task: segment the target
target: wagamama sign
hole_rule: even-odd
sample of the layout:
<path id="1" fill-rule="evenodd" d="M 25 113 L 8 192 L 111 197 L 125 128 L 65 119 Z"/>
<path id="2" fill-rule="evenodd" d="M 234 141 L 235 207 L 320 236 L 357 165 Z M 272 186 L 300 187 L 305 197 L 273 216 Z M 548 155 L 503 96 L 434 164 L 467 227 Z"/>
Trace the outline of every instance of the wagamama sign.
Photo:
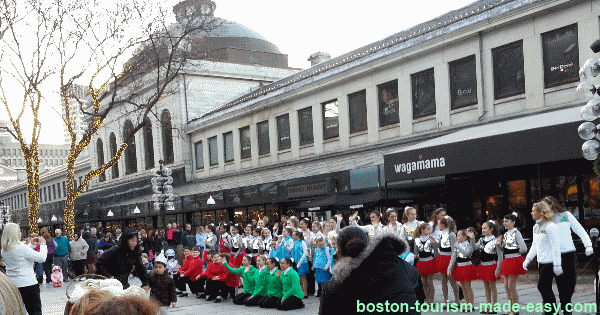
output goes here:
<path id="1" fill-rule="evenodd" d="M 396 164 L 395 163 L 394 168 L 396 173 L 402 173 L 411 174 L 412 171 L 429 169 L 445 167 L 446 165 L 444 156 L 443 157 L 435 158 L 422 160 Z M 423 156 L 419 156 L 420 160 Z"/>

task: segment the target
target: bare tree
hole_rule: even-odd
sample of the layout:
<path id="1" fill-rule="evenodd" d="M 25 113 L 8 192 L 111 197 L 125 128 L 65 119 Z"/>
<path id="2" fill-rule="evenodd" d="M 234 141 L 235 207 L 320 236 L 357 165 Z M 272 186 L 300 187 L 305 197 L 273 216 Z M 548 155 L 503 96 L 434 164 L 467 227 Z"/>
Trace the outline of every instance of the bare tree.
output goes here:
<path id="1" fill-rule="evenodd" d="M 94 177 L 102 175 L 109 168 L 115 165 L 134 140 L 135 134 L 147 124 L 149 116 L 159 117 L 157 107 L 163 99 L 175 93 L 177 89 L 175 80 L 191 59 L 198 59 L 198 55 L 193 54 L 190 48 L 192 45 L 191 38 L 206 35 L 216 30 L 220 25 L 220 20 L 213 18 L 214 5 L 211 1 L 199 0 L 182 1 L 193 4 L 186 10 L 177 10 L 177 23 L 169 23 L 172 16 L 168 11 L 172 8 L 151 7 L 146 3 L 133 0 L 120 2 L 114 10 L 88 13 L 75 19 L 76 30 L 65 31 L 61 33 L 72 34 L 57 44 L 61 62 L 60 87 L 65 122 L 71 137 L 70 151 L 67 163 L 67 182 L 64 215 L 66 232 L 72 236 L 74 229 L 74 207 L 77 196 L 81 194 Z M 119 116 L 127 117 L 134 122 L 127 131 L 113 156 L 88 173 L 77 187 L 75 187 L 74 174 L 76 160 L 89 145 L 94 135 L 98 130 L 111 123 L 107 118 Z M 76 81 L 81 81 L 89 67 L 80 67 L 69 75 L 65 74 L 78 52 L 67 48 L 83 45 L 90 54 L 89 63 L 95 70 L 89 77 L 88 83 L 89 95 L 84 97 L 71 92 Z M 75 110 L 83 114 L 88 124 L 80 140 L 77 137 L 70 114 L 74 110 L 71 106 L 78 106 Z M 96 82 L 103 73 L 108 74 L 98 87 Z M 74 105 L 69 99 L 77 100 Z"/>

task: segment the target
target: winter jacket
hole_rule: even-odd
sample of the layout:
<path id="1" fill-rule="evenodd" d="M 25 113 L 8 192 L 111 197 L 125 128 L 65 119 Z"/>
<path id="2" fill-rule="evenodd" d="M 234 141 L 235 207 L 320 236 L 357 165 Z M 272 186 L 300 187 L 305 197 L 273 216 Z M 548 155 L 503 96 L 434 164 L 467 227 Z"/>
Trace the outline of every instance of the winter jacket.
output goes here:
<path id="1" fill-rule="evenodd" d="M 120 250 L 120 246 L 114 246 L 102 254 L 96 262 L 97 274 L 102 275 L 109 278 L 113 277 L 118 280 L 123 284 L 123 288 L 126 289 L 130 286 L 128 282 L 129 275 L 134 267 L 139 278 L 142 282 L 142 286 L 148 285 L 148 278 L 140 256 L 138 256 L 133 252 L 126 249 Z"/>
<path id="2" fill-rule="evenodd" d="M 55 249 L 55 255 L 57 256 L 61 256 L 68 255 L 70 251 L 70 245 L 67 237 L 63 236 L 59 237 L 55 237 L 54 240 L 58 246 Z"/>
<path id="3" fill-rule="evenodd" d="M 226 275 L 225 282 L 226 286 L 234 288 L 240 286 L 239 277 L 235 274 L 231 272 L 228 270 L 223 266 L 225 269 Z"/>
<path id="4" fill-rule="evenodd" d="M 116 244 L 109 242 L 105 242 L 104 240 L 100 240 L 98 244 L 98 248 L 101 249 L 105 251 L 113 247 Z"/>
<path id="5" fill-rule="evenodd" d="M 177 272 L 181 274 L 184 274 L 189 268 L 192 261 L 194 257 L 192 255 L 188 255 L 190 256 L 185 257 L 183 261 L 182 265 Z"/>
<path id="6" fill-rule="evenodd" d="M 171 303 L 177 302 L 176 287 L 173 279 L 169 276 L 165 274 L 159 275 L 155 274 L 150 275 L 148 280 L 150 288 L 150 298 L 156 300 L 160 305 L 165 306 L 170 306 Z"/>
<path id="7" fill-rule="evenodd" d="M 253 294 L 255 290 L 255 279 L 254 277 L 257 270 L 254 266 L 250 266 L 250 268 L 248 272 L 245 271 L 246 267 L 243 266 L 239 268 L 232 268 L 227 264 L 229 263 L 225 263 L 224 265 L 228 271 L 234 274 L 242 275 L 243 277 L 244 290 L 243 293 L 246 293 Z"/>
<path id="8" fill-rule="evenodd" d="M 218 263 L 219 264 L 212 262 L 208 264 L 206 271 L 204 271 L 201 275 L 202 278 L 206 278 L 210 280 L 211 279 L 217 276 L 219 276 L 219 280 L 221 281 L 225 281 L 228 273 L 224 266 L 222 264 Z"/>
<path id="9" fill-rule="evenodd" d="M 399 304 L 406 303 L 413 309 L 403 314 L 421 314 L 413 308 L 417 300 L 414 290 L 418 283 L 419 271 L 398 256 L 404 253 L 408 248 L 407 242 L 395 235 L 383 234 L 374 238 L 363 252 L 356 258 L 344 257 L 337 262 L 333 272 L 333 278 L 323 284 L 319 314 L 378 314 L 385 313 L 385 306 L 386 302 Z M 360 308 L 359 302 L 365 304 L 374 303 L 377 308 L 378 303 L 383 306 L 383 312 L 368 312 Z"/>
<path id="10" fill-rule="evenodd" d="M 190 255 L 186 260 L 191 257 L 192 258 L 189 262 L 187 267 L 183 275 L 185 277 L 189 277 L 192 281 L 196 281 L 197 276 L 201 275 L 203 272 L 203 262 L 201 258 L 201 256 L 199 256 L 195 258 L 194 257 Z M 184 263 L 185 265 L 185 260 Z"/>
<path id="11" fill-rule="evenodd" d="M 63 282 L 63 276 L 62 272 L 59 267 L 59 269 L 52 270 L 51 276 L 51 280 L 53 284 L 62 284 Z"/>
<path id="12" fill-rule="evenodd" d="M 89 246 L 87 242 L 81 237 L 76 241 L 74 240 L 70 242 L 70 258 L 72 261 L 83 260 L 87 258 L 87 252 L 89 248 Z"/>
<path id="13" fill-rule="evenodd" d="M 183 233 L 182 244 L 185 247 L 192 247 L 196 246 L 196 236 L 194 232 L 192 231 L 186 231 Z"/>
<path id="14" fill-rule="evenodd" d="M 88 245 L 88 249 L 87 254 L 88 257 L 93 255 L 97 255 L 98 253 L 98 239 L 94 236 L 90 234 L 85 237 L 84 238 Z M 86 238 L 87 236 L 87 240 Z"/>

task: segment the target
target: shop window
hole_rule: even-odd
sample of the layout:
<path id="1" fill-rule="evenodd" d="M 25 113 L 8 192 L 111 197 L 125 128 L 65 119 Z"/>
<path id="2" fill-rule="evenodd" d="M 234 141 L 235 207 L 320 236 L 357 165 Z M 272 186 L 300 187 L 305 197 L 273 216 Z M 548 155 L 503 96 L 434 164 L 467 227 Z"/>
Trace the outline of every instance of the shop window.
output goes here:
<path id="1" fill-rule="evenodd" d="M 323 139 L 325 140 L 339 137 L 339 107 L 337 99 L 322 103 L 323 127 Z"/>
<path id="2" fill-rule="evenodd" d="M 258 219 L 257 220 L 261 218 L 265 215 L 265 207 L 264 205 L 260 205 L 258 206 L 254 206 L 248 207 L 248 220 L 251 221 L 254 219 Z"/>
<path id="3" fill-rule="evenodd" d="M 449 64 L 450 72 L 451 98 L 451 109 L 456 109 L 475 104 L 477 104 L 477 87 L 476 64 L 475 54 L 462 59 L 454 61 Z"/>
<path id="4" fill-rule="evenodd" d="M 502 222 L 503 217 L 502 212 L 503 199 L 503 195 L 493 195 L 488 197 L 486 200 L 486 215 L 488 219 L 489 220 L 493 220 L 498 222 Z"/>
<path id="5" fill-rule="evenodd" d="M 145 124 L 143 128 L 144 141 L 145 159 L 145 166 L 146 170 L 153 168 L 155 164 L 154 159 L 154 150 L 153 143 L 152 124 L 150 119 L 146 118 L 145 120 Z"/>
<path id="6" fill-rule="evenodd" d="M 278 150 L 285 150 L 291 148 L 290 130 L 289 115 L 285 114 L 276 118 L 277 124 L 278 146 Z"/>
<path id="7" fill-rule="evenodd" d="M 265 217 L 266 215 L 269 219 L 269 221 L 271 224 L 278 221 L 279 215 L 279 208 L 277 204 L 268 204 L 264 206 Z"/>
<path id="8" fill-rule="evenodd" d="M 557 198 L 562 205 L 568 207 L 566 208 L 570 210 L 572 205 L 576 205 L 578 201 L 578 195 L 577 176 L 557 176 L 556 179 Z"/>
<path id="9" fill-rule="evenodd" d="M 235 208 L 234 211 L 234 217 L 233 222 L 236 223 L 241 224 L 242 226 L 246 226 L 245 225 L 248 221 L 247 217 L 248 213 L 247 209 L 243 207 L 239 208 Z"/>
<path id="10" fill-rule="evenodd" d="M 271 153 L 270 152 L 270 145 L 269 128 L 268 121 L 264 121 L 257 124 L 258 141 L 259 149 L 259 155 L 263 155 Z"/>
<path id="11" fill-rule="evenodd" d="M 399 123 L 399 108 L 398 85 L 398 80 L 394 80 L 383 84 L 378 85 L 379 113 L 379 123 L 380 127 L 394 124 Z"/>
<path id="12" fill-rule="evenodd" d="M 57 198 L 56 185 L 54 184 L 52 185 L 53 199 L 56 200 Z"/>
<path id="13" fill-rule="evenodd" d="M 530 180 L 531 200 L 531 204 L 537 203 L 546 196 L 552 195 L 552 184 L 549 178 L 544 178 L 540 179 L 536 178 Z"/>
<path id="14" fill-rule="evenodd" d="M 250 158 L 251 156 L 251 145 L 250 126 L 246 126 L 248 127 L 240 128 L 240 138 L 241 158 L 243 159 Z"/>
<path id="15" fill-rule="evenodd" d="M 202 214 L 202 219 L 203 225 L 207 225 L 211 223 L 218 224 L 219 222 L 220 221 L 216 221 L 216 215 L 215 211 L 211 210 L 209 211 L 203 211 Z"/>
<path id="16" fill-rule="evenodd" d="M 587 228 L 600 226 L 600 182 L 597 175 L 593 174 L 589 174 L 587 175 L 583 175 L 583 193 L 584 198 L 583 203 L 585 226 Z M 578 220 L 580 216 L 580 210 L 576 209 L 573 212 L 573 214 Z"/>
<path id="17" fill-rule="evenodd" d="M 216 210 L 215 223 L 216 224 L 218 224 L 220 222 L 230 222 L 229 217 L 226 209 L 222 209 L 220 210 Z"/>
<path id="18" fill-rule="evenodd" d="M 546 88 L 565 84 L 579 80 L 578 72 L 579 70 L 579 58 L 577 28 L 577 24 L 573 24 L 553 31 L 542 34 L 543 57 L 544 63 L 544 82 Z"/>
<path id="19" fill-rule="evenodd" d="M 224 156 L 224 161 L 227 162 L 225 163 L 234 161 L 234 157 L 233 138 L 233 132 L 223 133 L 223 140 L 224 148 L 223 152 Z"/>
<path id="20" fill-rule="evenodd" d="M 171 164 L 174 162 L 173 141 L 173 131 L 170 112 L 166 109 L 162 111 L 161 120 L 162 130 L 163 150 L 164 164 Z"/>
<path id="21" fill-rule="evenodd" d="M 109 138 L 111 155 L 111 159 L 113 159 L 117 151 L 116 137 L 114 133 L 111 133 Z M 111 168 L 111 174 L 112 178 L 118 178 L 119 174 L 118 161 Z"/>
<path id="22" fill-rule="evenodd" d="M 522 94 L 526 93 L 525 92 L 524 59 L 523 54 L 523 42 L 519 41 L 507 45 L 496 48 L 492 50 L 494 81 L 494 91 L 495 99 L 500 99 Z"/>
<path id="23" fill-rule="evenodd" d="M 518 213 L 519 218 L 524 219 L 520 221 L 522 225 L 526 225 L 527 220 L 524 218 L 530 218 L 529 213 L 531 212 L 527 209 L 526 188 L 526 180 L 518 180 L 516 181 L 511 181 L 507 182 L 508 190 L 508 207 L 509 213 L 516 212 Z M 528 217 L 524 216 L 528 214 Z"/>
<path id="24" fill-rule="evenodd" d="M 299 129 L 300 145 L 310 144 L 314 142 L 313 127 L 312 107 L 308 107 L 298 111 Z"/>
<path id="25" fill-rule="evenodd" d="M 202 169 L 204 168 L 203 149 L 203 145 L 202 141 L 199 141 L 194 144 L 195 151 L 196 169 Z"/>
<path id="26" fill-rule="evenodd" d="M 101 139 L 99 137 L 97 140 L 96 152 L 97 150 L 97 159 L 98 167 L 101 167 L 104 163 L 104 158 L 103 143 Z M 102 182 L 106 180 L 106 175 L 103 171 L 103 173 L 99 175 L 99 181 Z"/>
<path id="27" fill-rule="evenodd" d="M 219 161 L 218 160 L 218 150 L 217 137 L 215 136 L 213 137 L 208 139 L 209 151 L 209 156 L 210 166 L 217 165 L 218 165 Z"/>
<path id="28" fill-rule="evenodd" d="M 432 68 L 411 75 L 412 89 L 413 113 L 413 118 L 415 119 L 432 115 L 435 115 L 436 111 L 435 94 L 435 90 L 434 69 Z"/>
<path id="29" fill-rule="evenodd" d="M 366 92 L 367 90 L 363 90 L 348 95 L 349 112 L 350 126 L 350 134 L 363 131 L 368 130 L 367 117 Z"/>

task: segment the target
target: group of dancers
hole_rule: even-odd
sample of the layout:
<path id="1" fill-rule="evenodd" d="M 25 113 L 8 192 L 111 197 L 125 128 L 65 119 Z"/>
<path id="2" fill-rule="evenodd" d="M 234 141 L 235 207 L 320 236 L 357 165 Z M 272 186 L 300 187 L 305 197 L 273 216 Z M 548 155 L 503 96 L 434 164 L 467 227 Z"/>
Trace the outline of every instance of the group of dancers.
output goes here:
<path id="1" fill-rule="evenodd" d="M 581 225 L 571 213 L 563 208 L 555 198 L 550 196 L 533 205 L 531 216 L 536 222 L 533 231 L 533 242 L 529 251 L 517 226 L 521 219 L 516 212 L 504 216 L 502 223 L 505 233 L 499 235 L 499 223 L 491 220 L 482 224 L 481 237 L 476 241 L 474 228 L 457 230 L 455 222 L 441 207 L 435 211 L 430 222 L 416 222 L 404 228 L 408 240 L 414 243 L 413 247 L 418 259 L 416 266 L 419 270 L 427 303 L 433 303 L 434 297 L 433 274 L 441 273 L 444 302 L 448 301 L 448 281 L 453 289 L 455 303 L 460 303 L 458 282 L 464 292 L 465 303 L 473 304 L 472 281 L 480 280 L 484 283 L 486 302 L 497 306 L 498 298 L 496 283 L 501 277 L 505 278 L 504 285 L 508 301 L 512 311 L 505 314 L 519 314 L 519 307 L 515 307 L 519 300 L 516 284 L 518 277 L 527 273 L 527 268 L 535 257 L 539 265 L 538 289 L 542 297 L 545 314 L 553 314 L 556 301 L 552 288 L 552 280 L 556 279 L 559 295 L 561 311 L 565 314 L 571 314 L 569 307 L 576 284 L 576 275 L 577 259 L 571 231 L 575 232 L 581 239 L 585 247 L 585 252 L 589 257 L 593 252 L 591 240 Z M 493 307 L 491 309 L 481 310 L 481 314 L 496 314 L 499 308 Z M 478 251 L 480 264 L 476 267 L 472 261 L 473 254 Z M 404 217 L 412 217 L 415 212 L 415 208 L 406 208 Z M 413 239 L 409 238 L 412 231 Z"/>

